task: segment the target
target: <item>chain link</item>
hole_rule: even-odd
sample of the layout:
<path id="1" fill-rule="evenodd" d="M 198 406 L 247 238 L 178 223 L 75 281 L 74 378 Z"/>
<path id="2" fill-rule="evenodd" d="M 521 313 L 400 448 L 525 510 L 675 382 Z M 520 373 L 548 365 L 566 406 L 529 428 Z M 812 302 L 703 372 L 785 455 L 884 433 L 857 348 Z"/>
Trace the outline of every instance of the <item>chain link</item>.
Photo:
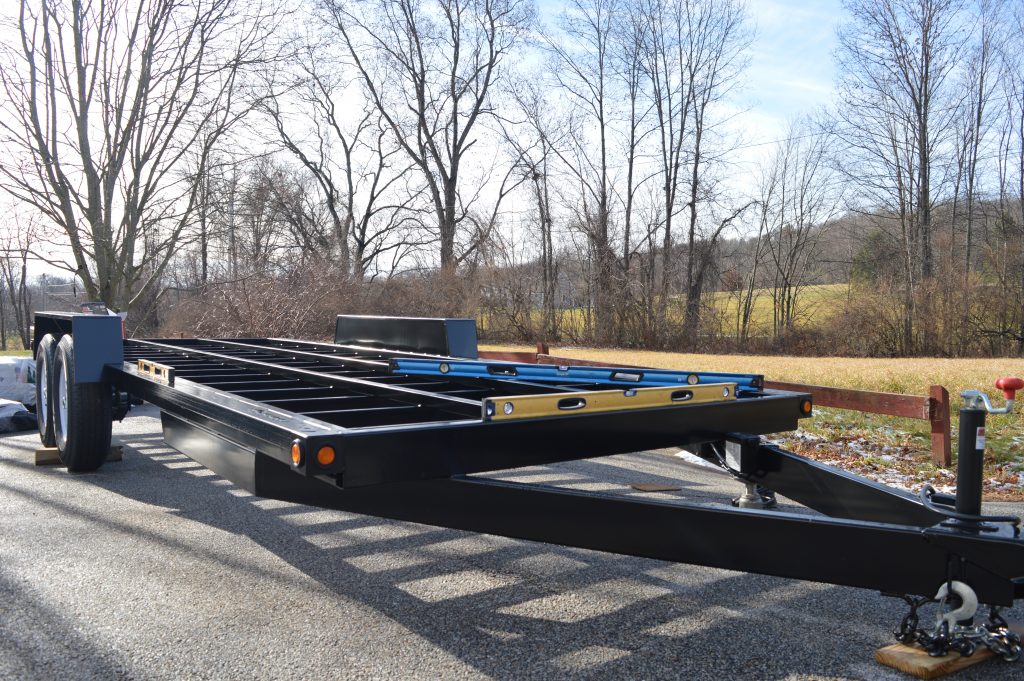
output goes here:
<path id="1" fill-rule="evenodd" d="M 941 619 L 931 632 L 920 627 L 919 609 L 925 605 L 936 603 L 940 604 L 940 610 L 945 607 L 945 598 L 942 602 L 929 598 L 919 598 L 903 595 L 904 599 L 910 607 L 910 611 L 903 619 L 899 629 L 894 633 L 897 640 L 907 645 L 918 644 L 934 657 L 944 656 L 950 652 L 956 652 L 963 656 L 971 656 L 981 644 L 1008 662 L 1014 662 L 1022 658 L 1022 644 L 1020 639 L 1010 628 L 996 607 L 991 607 L 987 623 L 979 625 L 967 625 L 953 624 Z"/>

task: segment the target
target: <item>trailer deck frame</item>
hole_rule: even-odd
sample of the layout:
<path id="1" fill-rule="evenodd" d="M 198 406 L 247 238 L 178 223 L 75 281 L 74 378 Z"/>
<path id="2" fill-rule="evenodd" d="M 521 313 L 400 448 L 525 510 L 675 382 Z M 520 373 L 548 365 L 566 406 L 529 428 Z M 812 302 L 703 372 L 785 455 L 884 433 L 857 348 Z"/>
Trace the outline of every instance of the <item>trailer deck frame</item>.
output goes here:
<path id="1" fill-rule="evenodd" d="M 81 315 L 42 313 L 37 317 L 36 344 L 45 335 L 76 335 L 77 366 L 102 366 L 95 381 L 159 406 L 167 443 L 258 496 L 403 520 L 616 553 L 872 589 L 889 593 L 930 596 L 951 579 L 969 584 L 983 603 L 1004 606 L 1024 597 L 1024 543 L 1016 526 L 1003 524 L 976 530 L 947 522 L 945 515 L 915 496 L 815 462 L 762 441 L 760 435 L 794 429 L 812 411 L 809 394 L 762 389 L 756 376 L 734 376 L 731 382 L 633 389 L 593 372 L 520 375 L 507 363 L 462 364 L 460 373 L 440 368 L 466 359 L 418 353 L 415 338 L 398 349 L 367 344 L 323 343 L 278 338 L 117 340 L 116 347 L 94 352 L 98 338 L 109 340 L 114 321 L 80 321 Z M 615 496 L 497 480 L 482 473 L 686 444 L 745 484 L 760 484 L 816 511 L 815 515 Z M 539 400 L 544 408 L 516 418 L 495 418 L 494 408 L 519 409 L 524 399 Z M 587 400 L 599 396 L 620 401 L 607 410 L 588 412 Z M 641 389 L 652 399 L 667 399 L 665 406 L 632 406 Z M 314 453 L 330 447 L 332 460 L 323 464 Z M 374 323 L 359 322 L 361 334 Z"/>
<path id="2" fill-rule="evenodd" d="M 109 381 L 118 388 L 224 435 L 287 464 L 291 462 L 290 448 L 297 440 L 305 452 L 327 444 L 340 453 L 332 464 L 324 467 L 308 456 L 294 469 L 301 474 L 334 476 L 338 485 L 344 488 L 473 473 L 707 441 L 743 422 L 747 431 L 760 434 L 793 429 L 797 424 L 806 395 L 768 390 L 759 398 L 672 407 L 506 421 L 489 421 L 482 419 L 483 397 L 579 392 L 594 384 L 539 385 L 504 379 L 430 379 L 389 375 L 387 361 L 365 368 L 378 351 L 345 347 L 361 364 L 347 365 L 324 361 L 329 369 L 266 361 L 265 354 L 302 358 L 282 350 L 251 351 L 235 348 L 235 342 L 206 339 L 186 342 L 125 341 L 125 365 L 108 368 Z M 130 362 L 143 359 L 173 367 L 174 385 L 162 385 Z M 335 366 L 354 366 L 355 376 L 341 374 Z"/>

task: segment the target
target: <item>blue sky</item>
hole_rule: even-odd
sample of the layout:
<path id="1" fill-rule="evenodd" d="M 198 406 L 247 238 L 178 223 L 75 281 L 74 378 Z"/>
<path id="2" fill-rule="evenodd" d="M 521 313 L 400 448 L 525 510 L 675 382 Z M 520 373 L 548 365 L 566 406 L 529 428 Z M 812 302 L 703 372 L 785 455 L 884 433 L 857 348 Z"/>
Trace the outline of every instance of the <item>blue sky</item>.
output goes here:
<path id="1" fill-rule="evenodd" d="M 750 51 L 750 63 L 746 78 L 747 88 L 742 98 L 749 109 L 743 116 L 745 141 L 754 143 L 777 138 L 783 135 L 789 119 L 832 102 L 834 87 L 834 74 L 832 53 L 836 45 L 836 27 L 844 16 L 840 0 L 750 0 L 749 11 L 757 33 Z"/>
<path id="2" fill-rule="evenodd" d="M 729 182 L 739 187 L 747 186 L 758 162 L 773 148 L 772 142 L 785 137 L 790 120 L 832 103 L 834 92 L 833 52 L 837 44 L 836 29 L 845 16 L 841 0 L 747 0 L 750 26 L 756 33 L 748 51 L 749 65 L 742 79 L 742 89 L 735 93 L 727 109 L 736 113 L 726 128 L 742 147 L 732 158 L 735 170 Z M 542 23 L 555 25 L 566 0 L 537 0 Z"/>

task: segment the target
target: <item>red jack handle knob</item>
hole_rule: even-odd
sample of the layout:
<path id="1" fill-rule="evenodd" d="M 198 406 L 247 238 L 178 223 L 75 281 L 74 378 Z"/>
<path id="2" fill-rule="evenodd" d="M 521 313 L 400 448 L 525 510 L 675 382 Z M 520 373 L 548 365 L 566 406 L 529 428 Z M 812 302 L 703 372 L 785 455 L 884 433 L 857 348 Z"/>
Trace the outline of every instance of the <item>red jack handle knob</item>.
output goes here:
<path id="1" fill-rule="evenodd" d="M 1024 379 L 1011 377 L 1004 377 L 998 379 L 995 383 L 995 387 L 1003 391 L 1004 397 L 1008 400 L 1013 400 L 1015 397 L 1015 392 L 1018 390 L 1024 390 Z"/>

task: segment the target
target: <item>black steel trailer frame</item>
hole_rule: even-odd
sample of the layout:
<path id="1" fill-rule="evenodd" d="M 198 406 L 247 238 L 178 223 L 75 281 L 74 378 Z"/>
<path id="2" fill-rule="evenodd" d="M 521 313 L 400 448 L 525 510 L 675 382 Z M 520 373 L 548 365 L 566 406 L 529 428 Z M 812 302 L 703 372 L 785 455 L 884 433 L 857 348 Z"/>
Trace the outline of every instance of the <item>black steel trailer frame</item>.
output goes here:
<path id="1" fill-rule="evenodd" d="M 726 397 L 715 400 L 682 385 L 667 406 L 627 409 L 631 391 L 619 389 L 624 407 L 593 413 L 555 406 L 587 396 L 609 394 L 607 385 L 574 381 L 536 383 L 516 378 L 401 375 L 392 371 L 393 358 L 434 357 L 419 351 L 415 322 L 402 337 L 402 321 L 382 320 L 381 335 L 403 350 L 373 342 L 374 321 L 355 325 L 369 338 L 366 344 L 321 343 L 278 338 L 122 340 L 119 318 L 41 312 L 36 316 L 36 347 L 47 337 L 73 337 L 75 384 L 101 384 L 111 397 L 125 392 L 160 407 L 166 443 L 256 495 L 327 508 L 602 551 L 872 589 L 907 596 L 931 597 L 943 584 L 968 584 L 982 603 L 1005 607 L 1024 597 L 1024 543 L 1014 522 L 949 521 L 953 498 L 924 499 L 815 462 L 762 441 L 759 435 L 790 430 L 811 413 L 810 395 L 762 389 L 740 391 L 716 384 Z M 751 487 L 754 483 L 819 512 L 815 515 L 763 509 L 649 500 L 503 481 L 480 475 L 487 472 L 685 444 Z M 528 418 L 490 418 L 495 406 L 537 395 L 550 397 L 551 412 Z M 438 348 L 437 325 L 430 325 L 429 347 Z M 465 348 L 465 338 L 451 344 Z"/>

